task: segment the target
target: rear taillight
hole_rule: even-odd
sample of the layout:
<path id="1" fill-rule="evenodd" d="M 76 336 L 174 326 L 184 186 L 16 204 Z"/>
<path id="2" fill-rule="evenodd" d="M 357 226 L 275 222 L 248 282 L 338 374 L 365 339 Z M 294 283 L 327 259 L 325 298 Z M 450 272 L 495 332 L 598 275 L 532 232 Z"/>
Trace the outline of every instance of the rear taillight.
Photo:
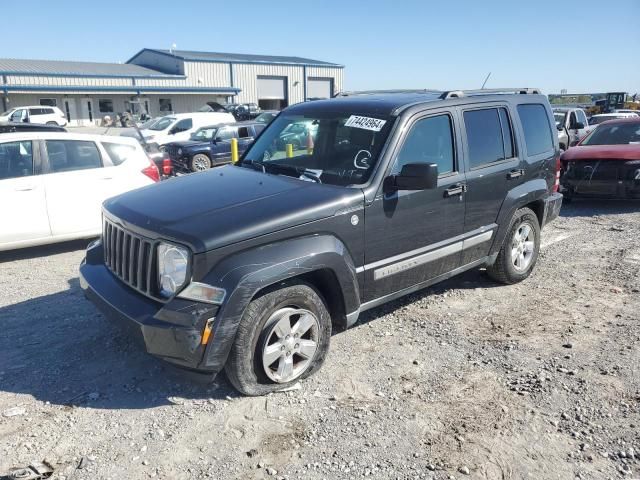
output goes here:
<path id="1" fill-rule="evenodd" d="M 149 160 L 149 166 L 148 166 L 141 171 L 141 172 L 147 176 L 155 182 L 161 181 L 160 180 L 160 174 L 158 169 L 154 162 L 151 160 Z"/>
<path id="2" fill-rule="evenodd" d="M 162 170 L 164 175 L 170 175 L 172 170 L 172 163 L 170 158 L 164 158 L 162 164 Z"/>
<path id="3" fill-rule="evenodd" d="M 560 185 L 561 169 L 561 163 L 560 156 L 558 156 L 556 162 L 555 180 L 554 183 L 552 191 L 554 192 L 558 192 L 559 190 Z"/>

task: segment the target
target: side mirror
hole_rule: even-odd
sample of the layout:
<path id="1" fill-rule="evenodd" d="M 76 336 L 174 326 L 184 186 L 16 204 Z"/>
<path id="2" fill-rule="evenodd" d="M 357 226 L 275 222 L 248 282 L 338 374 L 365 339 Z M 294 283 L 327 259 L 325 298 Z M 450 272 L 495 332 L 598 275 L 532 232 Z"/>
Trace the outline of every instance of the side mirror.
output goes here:
<path id="1" fill-rule="evenodd" d="M 572 129 L 578 130 L 580 129 L 584 129 L 585 127 L 583 123 L 581 122 L 576 122 L 572 127 Z"/>
<path id="2" fill-rule="evenodd" d="M 411 163 L 403 166 L 399 174 L 390 176 L 385 179 L 385 191 L 389 192 L 401 190 L 420 190 L 433 189 L 437 187 L 438 175 L 438 169 L 437 164 Z"/>
<path id="3" fill-rule="evenodd" d="M 217 143 L 222 142 L 222 138 L 218 136 L 213 139 L 213 143 Z"/>
<path id="4" fill-rule="evenodd" d="M 23 123 L 29 123 L 30 119 L 29 121 L 29 117 L 24 117 L 22 120 Z"/>
<path id="5" fill-rule="evenodd" d="M 563 131 L 564 129 L 564 125 L 562 123 L 558 123 L 556 126 L 557 130 L 559 131 Z"/>

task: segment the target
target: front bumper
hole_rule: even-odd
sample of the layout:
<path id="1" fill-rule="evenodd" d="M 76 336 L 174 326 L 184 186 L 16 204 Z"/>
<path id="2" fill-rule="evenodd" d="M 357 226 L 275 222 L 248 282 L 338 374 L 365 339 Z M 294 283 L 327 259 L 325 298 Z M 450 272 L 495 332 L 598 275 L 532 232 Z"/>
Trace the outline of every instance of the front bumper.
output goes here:
<path id="1" fill-rule="evenodd" d="M 559 215 L 560 210 L 562 205 L 563 196 L 561 193 L 555 192 L 548 196 L 544 201 L 545 202 L 544 209 L 544 216 L 542 226 L 547 224 L 556 219 Z"/>
<path id="2" fill-rule="evenodd" d="M 108 319 L 121 326 L 152 355 L 182 367 L 215 375 L 224 365 L 208 364 L 205 369 L 201 366 L 206 345 L 202 345 L 202 334 L 207 321 L 215 318 L 218 308 L 214 305 L 176 298 L 166 303 L 159 302 L 142 295 L 126 285 L 110 272 L 103 262 L 102 244 L 98 242 L 87 249 L 87 256 L 80 266 L 80 284 L 86 295 L 105 315 Z"/>
<path id="3" fill-rule="evenodd" d="M 610 198 L 629 199 L 640 199 L 640 160 L 609 160 L 595 161 L 566 162 L 564 166 L 565 172 L 561 180 L 561 185 L 566 196 L 573 197 Z"/>

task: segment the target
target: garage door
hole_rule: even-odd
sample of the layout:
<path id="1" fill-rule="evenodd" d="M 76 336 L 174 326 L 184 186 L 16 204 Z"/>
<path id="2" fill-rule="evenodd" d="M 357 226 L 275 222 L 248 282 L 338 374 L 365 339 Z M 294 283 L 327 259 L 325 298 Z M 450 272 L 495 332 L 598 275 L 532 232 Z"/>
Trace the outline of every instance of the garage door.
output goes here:
<path id="1" fill-rule="evenodd" d="M 333 94 L 333 87 L 331 78 L 327 78 L 309 77 L 307 84 L 307 99 L 324 98 L 331 98 Z"/>
<path id="2" fill-rule="evenodd" d="M 286 100 L 286 77 L 265 77 L 259 76 L 257 79 L 258 99 L 277 100 Z"/>

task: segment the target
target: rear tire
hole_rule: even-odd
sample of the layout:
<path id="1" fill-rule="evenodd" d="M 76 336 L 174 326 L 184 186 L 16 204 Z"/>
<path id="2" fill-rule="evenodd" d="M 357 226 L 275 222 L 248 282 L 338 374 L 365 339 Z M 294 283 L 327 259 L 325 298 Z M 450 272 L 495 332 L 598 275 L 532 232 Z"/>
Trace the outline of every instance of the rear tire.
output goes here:
<path id="1" fill-rule="evenodd" d="M 536 215 L 530 208 L 522 208 L 516 211 L 510 223 L 505 239 L 494 264 L 487 267 L 487 274 L 496 281 L 505 284 L 514 284 L 526 279 L 531 273 L 536 263 L 539 254 L 540 244 L 540 226 Z"/>
<path id="2" fill-rule="evenodd" d="M 46 122 L 46 125 L 55 126 L 59 126 L 57 122 L 53 121 L 48 121 L 50 122 Z"/>
<path id="3" fill-rule="evenodd" d="M 195 172 L 204 171 L 210 169 L 212 165 L 211 159 L 205 154 L 197 154 L 192 157 L 190 163 L 190 167 L 191 171 Z"/>
<path id="4" fill-rule="evenodd" d="M 331 319 L 327 308 L 322 298 L 312 286 L 302 282 L 287 285 L 258 297 L 253 300 L 246 309 L 239 325 L 232 348 L 225 366 L 225 371 L 229 380 L 237 390 L 246 395 L 253 396 L 263 395 L 284 389 L 309 376 L 319 369 L 323 363 L 329 348 L 331 332 Z"/>

